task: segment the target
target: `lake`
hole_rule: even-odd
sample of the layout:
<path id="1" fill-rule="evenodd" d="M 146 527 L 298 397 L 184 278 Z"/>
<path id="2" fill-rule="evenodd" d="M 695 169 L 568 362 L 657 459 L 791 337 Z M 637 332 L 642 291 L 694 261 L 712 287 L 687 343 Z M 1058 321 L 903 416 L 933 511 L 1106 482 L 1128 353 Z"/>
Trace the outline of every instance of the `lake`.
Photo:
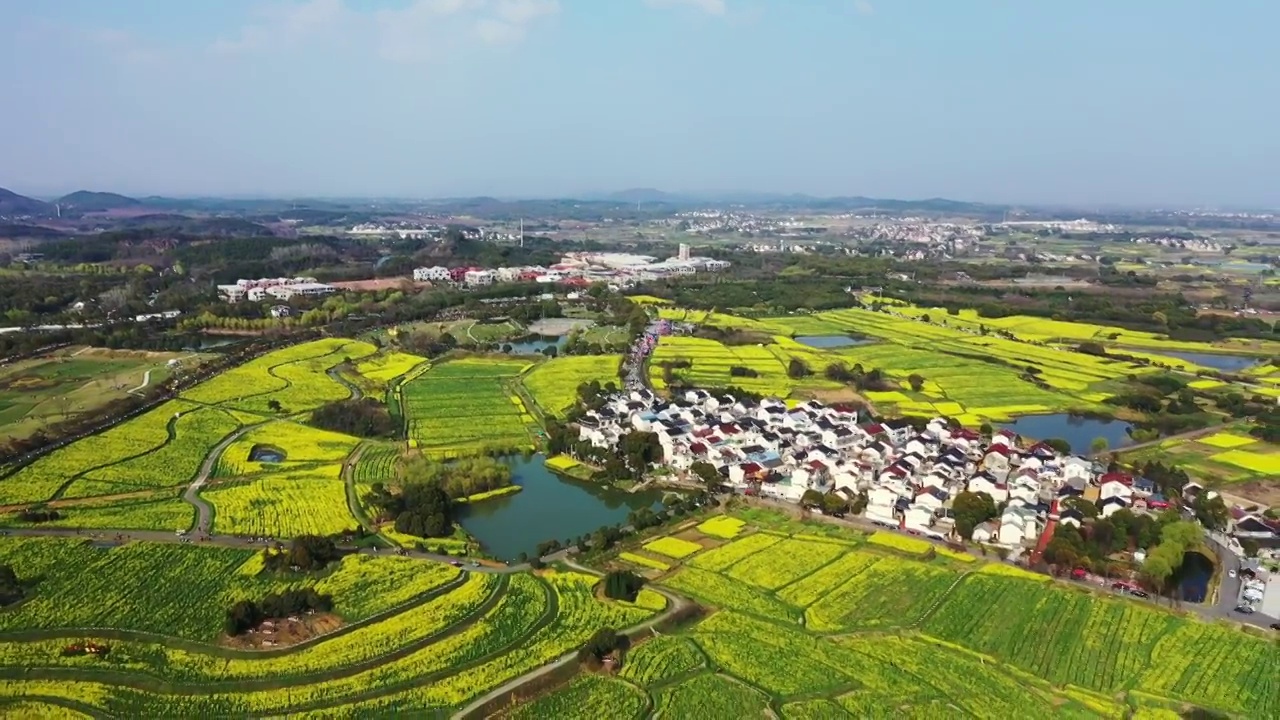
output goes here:
<path id="1" fill-rule="evenodd" d="M 538 544 L 553 539 L 563 542 L 594 531 L 604 525 L 625 524 L 629 512 L 642 508 L 661 509 L 662 491 L 625 492 L 612 487 L 563 478 L 545 469 L 545 455 L 535 454 L 527 460 L 520 456 L 507 457 L 505 461 L 511 466 L 513 483 L 523 486 L 521 492 L 472 505 L 460 506 L 457 511 L 459 524 L 481 543 L 487 553 L 501 560 L 513 561 L 523 552 L 533 556 Z"/>
<path id="2" fill-rule="evenodd" d="M 999 427 L 1012 430 L 1025 437 L 1040 440 L 1059 438 L 1066 440 L 1074 453 L 1088 453 L 1094 439 L 1100 437 L 1106 438 L 1111 448 L 1131 444 L 1132 440 L 1127 434 L 1132 425 L 1123 421 L 1091 418 L 1071 415 L 1067 413 L 1022 416 L 1011 423 L 1000 424 Z"/>
<path id="3" fill-rule="evenodd" d="M 548 347 L 554 346 L 558 348 L 563 346 L 567 340 L 567 336 L 542 336 L 535 339 L 510 344 L 512 348 L 510 354 L 520 355 L 541 354 Z"/>
<path id="4" fill-rule="evenodd" d="M 797 336 L 792 339 L 797 342 L 814 348 L 825 349 L 845 347 L 868 344 L 877 342 L 870 338 L 857 338 L 841 335 L 818 335 L 814 336 Z"/>
<path id="5" fill-rule="evenodd" d="M 1158 350 L 1159 354 L 1175 357 L 1188 362 L 1192 362 L 1205 367 L 1227 372 L 1235 372 L 1246 369 L 1263 361 L 1263 358 L 1247 356 L 1211 353 L 1181 352 Z"/>

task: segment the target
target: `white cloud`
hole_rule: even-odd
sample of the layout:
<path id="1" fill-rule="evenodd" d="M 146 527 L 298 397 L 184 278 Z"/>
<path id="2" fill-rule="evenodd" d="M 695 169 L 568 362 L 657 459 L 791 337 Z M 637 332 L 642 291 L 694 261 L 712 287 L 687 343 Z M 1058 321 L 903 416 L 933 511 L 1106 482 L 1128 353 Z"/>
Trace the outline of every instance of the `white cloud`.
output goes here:
<path id="1" fill-rule="evenodd" d="M 855 11 L 860 14 L 866 16 L 872 16 L 875 12 L 874 5 L 868 0 L 855 0 L 853 4 Z"/>
<path id="2" fill-rule="evenodd" d="M 645 0 L 646 5 L 655 8 L 686 7 L 696 9 L 711 15 L 721 16 L 727 14 L 726 0 Z"/>
<path id="3" fill-rule="evenodd" d="M 342 26 L 349 13 L 342 0 L 306 0 L 306 1 L 265 6 L 256 12 L 257 20 L 242 27 L 234 38 L 220 38 L 214 42 L 211 49 L 216 52 L 230 54 L 259 51 L 277 47 L 296 45 Z"/>
<path id="4" fill-rule="evenodd" d="M 515 43 L 524 38 L 529 28 L 542 19 L 560 12 L 559 0 L 414 0 L 402 8 L 371 11 L 358 0 L 306 0 L 265 7 L 233 37 L 216 40 L 210 48 L 221 53 L 259 52 L 325 41 L 351 43 L 386 61 L 417 62 L 442 54 L 441 44 L 470 40 L 491 44 Z"/>

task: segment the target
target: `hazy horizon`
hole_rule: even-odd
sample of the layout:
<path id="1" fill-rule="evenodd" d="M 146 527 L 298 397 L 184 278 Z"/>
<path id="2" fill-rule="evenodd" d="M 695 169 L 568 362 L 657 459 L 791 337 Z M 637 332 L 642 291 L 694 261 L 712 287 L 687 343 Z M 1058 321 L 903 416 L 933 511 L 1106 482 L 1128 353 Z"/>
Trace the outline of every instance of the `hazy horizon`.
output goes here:
<path id="1" fill-rule="evenodd" d="M 0 115 L 0 187 L 42 198 L 84 189 L 138 196 L 273 198 L 580 198 L 649 187 L 677 195 L 796 194 L 1069 206 L 1270 208 L 1280 206 L 1280 140 L 1271 129 L 1280 101 L 1265 79 L 1280 57 L 1270 37 L 1280 6 L 1260 3 L 1216 6 L 1182 0 L 1055 4 L 928 0 L 619 0 L 606 4 L 574 0 L 279 0 L 186 4 L 141 0 L 53 0 L 0 7 L 0 40 L 12 71 L 0 77 L 9 112 Z"/>

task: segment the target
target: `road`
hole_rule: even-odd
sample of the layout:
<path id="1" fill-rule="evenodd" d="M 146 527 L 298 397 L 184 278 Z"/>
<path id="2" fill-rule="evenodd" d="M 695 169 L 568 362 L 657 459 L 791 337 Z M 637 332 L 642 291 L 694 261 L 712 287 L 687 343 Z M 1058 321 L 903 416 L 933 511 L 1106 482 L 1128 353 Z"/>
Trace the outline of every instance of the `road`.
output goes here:
<path id="1" fill-rule="evenodd" d="M 326 371 L 330 378 L 348 388 L 351 393 L 350 400 L 359 400 L 363 398 L 363 393 L 361 389 L 341 375 L 336 367 L 331 368 Z"/>
<path id="2" fill-rule="evenodd" d="M 1161 437 L 1156 439 L 1135 444 L 1120 446 L 1095 453 L 1090 453 L 1088 457 L 1098 457 L 1115 453 L 1121 454 L 1156 446 L 1171 440 L 1190 439 L 1222 431 L 1222 426 L 1214 426 Z"/>
<path id="3" fill-rule="evenodd" d="M 144 372 L 144 376 L 140 385 L 127 391 L 130 395 L 146 388 L 150 383 L 152 369 L 148 369 Z"/>
<path id="4" fill-rule="evenodd" d="M 253 429 L 258 428 L 262 424 L 256 424 L 243 427 L 229 435 L 216 445 L 206 457 L 199 470 L 196 477 L 184 492 L 182 499 L 196 508 L 197 512 L 196 532 L 200 535 L 208 535 L 213 514 L 212 510 L 206 501 L 199 497 L 198 492 L 207 482 L 216 465 L 217 461 L 228 446 Z"/>

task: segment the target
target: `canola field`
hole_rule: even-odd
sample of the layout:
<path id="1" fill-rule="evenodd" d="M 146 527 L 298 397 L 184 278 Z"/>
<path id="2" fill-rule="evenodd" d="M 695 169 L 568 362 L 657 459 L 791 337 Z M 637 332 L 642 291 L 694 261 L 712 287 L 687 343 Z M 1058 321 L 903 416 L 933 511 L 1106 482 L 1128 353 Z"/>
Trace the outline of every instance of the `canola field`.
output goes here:
<path id="1" fill-rule="evenodd" d="M 307 412 L 327 403 L 348 398 L 351 390 L 328 375 L 327 371 L 348 360 L 355 361 L 374 354 L 377 348 L 366 342 L 337 338 L 330 338 L 300 344 L 272 352 L 212 378 L 183 393 L 182 397 L 196 403 L 221 405 L 264 415 L 275 415 L 271 403 L 278 403 L 283 413 L 292 414 Z"/>
<path id="2" fill-rule="evenodd" d="M 428 371 L 403 384 L 399 391 L 410 444 L 431 456 L 446 458 L 492 450 L 512 450 L 531 446 L 536 422 L 512 387 L 529 365 L 526 361 L 502 359 L 469 358 L 454 360 L 435 365 Z"/>
<path id="3" fill-rule="evenodd" d="M 559 708 L 565 718 L 587 718 L 574 707 L 591 708 L 623 694 L 619 681 L 646 694 L 658 717 L 747 717 L 769 712 L 781 718 L 947 717 L 1039 717 L 1118 718 L 1154 704 L 1195 706 L 1243 717 L 1271 717 L 1280 711 L 1280 657 L 1271 641 L 1174 613 L 1158 606 L 1053 583 L 1049 578 L 1002 564 L 981 564 L 972 556 L 954 560 L 920 552 L 912 545 L 832 532 L 823 525 L 799 523 L 753 509 L 703 523 L 712 530 L 732 519 L 746 523 L 728 544 L 687 554 L 657 582 L 699 600 L 711 613 L 692 626 L 641 641 L 627 652 L 617 676 L 606 686 L 579 678 L 543 695 L 527 707 Z"/>
<path id="4" fill-rule="evenodd" d="M 665 385 L 662 363 L 672 361 L 684 361 L 690 363 L 690 368 L 673 368 L 673 375 L 697 387 L 719 388 L 733 386 L 770 396 L 784 398 L 801 391 L 841 390 L 843 385 L 824 378 L 821 373 L 824 366 L 813 361 L 814 374 L 800 378 L 788 377 L 788 365 L 793 356 L 803 355 L 802 351 L 792 348 L 790 353 L 782 350 L 776 345 L 727 345 L 715 340 L 691 337 L 667 336 L 661 338 L 649 364 L 650 381 L 655 388 L 662 389 Z M 740 367 L 752 372 L 756 376 L 732 375 L 733 367 Z M 812 361 L 812 357 L 805 353 L 801 360 Z"/>
<path id="5" fill-rule="evenodd" d="M 113 549 L 97 549 L 84 539 L 0 539 L 0 562 L 12 564 L 21 577 L 40 577 L 31 597 L 17 609 L 0 615 L 0 703 L 25 702 L 97 716 L 158 717 L 305 716 L 431 716 L 451 714 L 482 694 L 575 649 L 600 627 L 628 628 L 654 616 L 655 609 L 596 598 L 597 576 L 562 570 L 504 575 L 463 571 L 443 563 L 393 556 L 348 556 L 332 569 L 314 575 L 270 575 L 256 551 L 202 546 L 134 543 Z M 342 627 L 297 646 L 244 650 L 217 645 L 223 613 L 235 600 L 306 585 L 335 597 L 334 614 Z M 62 649 L 72 642 L 106 644 L 111 652 L 104 658 L 64 655 Z M 632 692 L 632 704 L 645 697 L 622 682 L 605 690 Z"/>
<path id="6" fill-rule="evenodd" d="M 1149 460 L 1175 464 L 1195 479 L 1212 487 L 1271 480 L 1280 474 L 1280 446 L 1250 436 L 1248 423 L 1241 422 L 1223 426 L 1218 431 L 1187 438 L 1165 440 L 1153 446 L 1122 454 L 1122 459 L 1127 462 L 1140 463 Z"/>
<path id="7" fill-rule="evenodd" d="M 618 372 L 622 358 L 618 355 L 583 355 L 558 357 L 538 364 L 522 377 L 521 381 L 539 407 L 549 415 L 561 417 L 577 403 L 577 389 L 580 384 L 597 381 L 603 386 L 609 383 L 619 384 Z"/>

